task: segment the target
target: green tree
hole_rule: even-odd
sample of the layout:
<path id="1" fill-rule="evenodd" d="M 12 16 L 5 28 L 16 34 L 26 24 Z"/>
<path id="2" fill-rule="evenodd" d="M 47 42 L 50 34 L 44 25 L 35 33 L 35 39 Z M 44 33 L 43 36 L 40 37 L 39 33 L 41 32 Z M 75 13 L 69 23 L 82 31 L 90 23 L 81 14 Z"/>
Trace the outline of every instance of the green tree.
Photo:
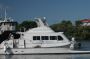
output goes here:
<path id="1" fill-rule="evenodd" d="M 17 25 L 17 29 L 20 29 L 18 30 L 23 29 L 27 30 L 31 28 L 37 27 L 37 26 L 36 22 L 29 20 L 31 21 L 24 21 L 20 24 Z"/>
<path id="2" fill-rule="evenodd" d="M 75 21 L 75 26 L 81 26 L 82 22 L 80 20 L 76 20 L 78 21 Z"/>
<path id="3" fill-rule="evenodd" d="M 90 33 L 89 35 L 90 31 L 90 26 L 82 26 L 82 22 L 80 22 L 79 20 L 74 23 L 76 24 L 74 33 L 73 33 L 77 40 L 89 40 L 90 38 Z"/>
<path id="4" fill-rule="evenodd" d="M 51 27 L 54 31 L 59 32 L 61 32 L 59 31 L 66 33 L 64 34 L 68 36 L 68 37 L 72 36 L 73 32 L 73 26 L 71 21 L 68 21 L 64 20 L 56 24 L 51 25 Z"/>

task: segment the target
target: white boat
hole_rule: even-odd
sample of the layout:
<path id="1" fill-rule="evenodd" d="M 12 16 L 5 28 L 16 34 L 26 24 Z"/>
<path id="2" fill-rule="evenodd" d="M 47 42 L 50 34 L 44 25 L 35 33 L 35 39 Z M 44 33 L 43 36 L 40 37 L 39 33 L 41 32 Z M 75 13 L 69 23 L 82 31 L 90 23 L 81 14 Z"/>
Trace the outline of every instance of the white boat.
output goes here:
<path id="1" fill-rule="evenodd" d="M 48 25 L 45 20 L 43 20 L 40 18 L 36 18 L 37 21 L 36 22 L 38 26 L 38 27 L 31 29 L 28 30 L 28 31 L 21 33 L 20 32 L 21 36 L 19 39 L 14 39 L 12 34 L 11 36 L 10 34 L 10 39 L 8 40 L 6 40 L 1 43 L 0 54 L 66 54 L 81 53 L 90 53 L 90 51 L 86 51 L 74 50 L 75 48 L 79 48 L 79 47 L 76 43 L 73 37 L 71 42 L 69 39 L 62 33 L 64 32 L 54 32 Z"/>

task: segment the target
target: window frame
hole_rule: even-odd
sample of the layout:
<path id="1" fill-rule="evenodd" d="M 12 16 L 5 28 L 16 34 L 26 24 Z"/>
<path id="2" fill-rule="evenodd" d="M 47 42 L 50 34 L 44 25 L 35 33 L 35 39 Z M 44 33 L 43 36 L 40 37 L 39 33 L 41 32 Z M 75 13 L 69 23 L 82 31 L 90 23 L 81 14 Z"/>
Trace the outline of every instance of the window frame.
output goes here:
<path id="1" fill-rule="evenodd" d="M 49 40 L 49 36 L 41 36 L 41 40 Z"/>
<path id="2" fill-rule="evenodd" d="M 40 36 L 33 36 L 33 40 L 40 40 Z"/>
<path id="3" fill-rule="evenodd" d="M 57 36 L 50 36 L 50 40 L 57 40 Z"/>
<path id="4" fill-rule="evenodd" d="M 57 39 L 58 41 L 63 40 L 63 36 L 62 38 L 59 34 L 57 37 Z"/>

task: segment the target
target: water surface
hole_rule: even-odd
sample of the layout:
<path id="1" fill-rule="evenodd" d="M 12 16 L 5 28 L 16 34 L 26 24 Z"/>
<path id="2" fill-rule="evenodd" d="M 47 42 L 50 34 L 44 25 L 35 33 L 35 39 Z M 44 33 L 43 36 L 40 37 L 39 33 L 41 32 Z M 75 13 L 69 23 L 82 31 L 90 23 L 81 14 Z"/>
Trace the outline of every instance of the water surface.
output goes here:
<path id="1" fill-rule="evenodd" d="M 90 54 L 72 54 L 74 55 L 68 54 L 70 55 L 0 55 L 0 59 L 90 59 Z"/>
<path id="2" fill-rule="evenodd" d="M 90 54 L 60 54 L 58 55 L 0 55 L 0 59 L 90 59 Z M 86 50 L 90 50 L 90 41 L 84 41 L 86 42 L 82 42 L 82 49 Z"/>

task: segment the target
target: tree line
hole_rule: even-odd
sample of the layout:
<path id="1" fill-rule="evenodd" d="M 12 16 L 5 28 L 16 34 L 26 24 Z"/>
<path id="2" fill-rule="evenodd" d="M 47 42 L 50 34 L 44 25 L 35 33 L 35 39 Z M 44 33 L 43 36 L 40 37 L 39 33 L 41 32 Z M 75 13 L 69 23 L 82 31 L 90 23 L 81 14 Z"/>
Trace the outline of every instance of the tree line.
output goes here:
<path id="1" fill-rule="evenodd" d="M 80 25 L 83 23 L 79 21 L 81 20 L 79 20 L 75 21 L 74 24 L 69 20 L 63 20 L 63 21 L 50 25 L 51 28 L 56 32 L 64 32 L 65 35 L 70 39 L 73 37 L 75 37 L 76 40 L 90 40 L 90 26 L 84 26 Z M 24 31 L 25 29 L 25 31 L 32 28 L 37 27 L 37 25 L 35 21 L 29 20 L 31 21 L 24 21 L 16 26 L 16 29 L 20 31 Z"/>

